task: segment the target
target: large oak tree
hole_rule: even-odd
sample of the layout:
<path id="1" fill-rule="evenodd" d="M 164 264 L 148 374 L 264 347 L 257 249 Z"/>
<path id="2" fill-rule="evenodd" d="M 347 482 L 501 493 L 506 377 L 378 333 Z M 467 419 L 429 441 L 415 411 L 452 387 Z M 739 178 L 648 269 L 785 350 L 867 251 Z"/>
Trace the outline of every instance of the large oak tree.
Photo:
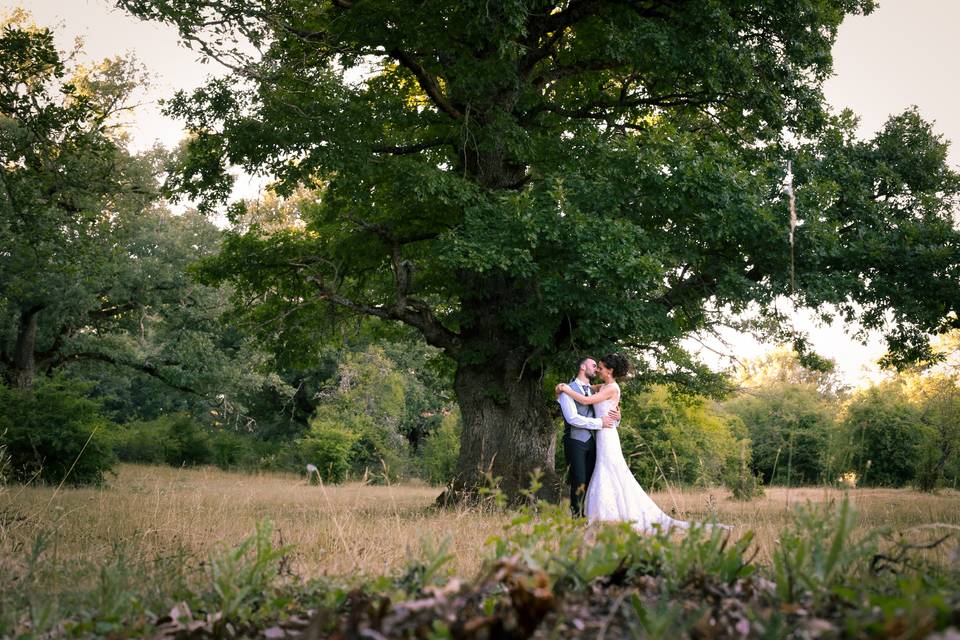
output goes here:
<path id="1" fill-rule="evenodd" d="M 336 310 L 409 324 L 456 362 L 455 388 L 465 424 L 455 489 L 472 490 L 489 469 L 514 497 L 537 466 L 548 473 L 547 494 L 553 490 L 554 427 L 544 378 L 576 354 L 612 348 L 634 352 L 643 377 L 709 388 L 716 379 L 681 348 L 681 340 L 755 303 L 774 319 L 776 299 L 789 294 L 799 306 L 838 305 L 845 318 L 886 330 L 895 353 L 911 358 L 924 355 L 925 334 L 956 322 L 958 245 L 951 214 L 959 186 L 945 163 L 945 145 L 914 112 L 896 118 L 871 142 L 855 140 L 852 119 L 828 114 L 820 86 L 831 71 L 831 47 L 844 15 L 871 11 L 873 0 L 564 0 L 443 1 L 437 0 L 119 0 L 118 4 L 142 18 L 174 24 L 190 46 L 232 68 L 233 74 L 171 101 L 170 110 L 188 122 L 190 154 L 171 185 L 212 205 L 228 196 L 231 165 L 273 176 L 280 194 L 305 186 L 316 196 L 300 208 L 301 226 L 235 234 L 206 272 L 234 282 L 242 299 L 291 320 Z M 792 263 L 782 179 L 786 159 L 794 160 L 801 225 Z"/>

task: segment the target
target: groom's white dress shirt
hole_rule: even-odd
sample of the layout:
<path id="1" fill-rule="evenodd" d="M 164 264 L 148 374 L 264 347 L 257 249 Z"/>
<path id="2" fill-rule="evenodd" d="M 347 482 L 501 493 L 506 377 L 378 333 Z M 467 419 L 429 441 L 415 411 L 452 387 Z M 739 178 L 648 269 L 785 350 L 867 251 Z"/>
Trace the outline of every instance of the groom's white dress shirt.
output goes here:
<path id="1" fill-rule="evenodd" d="M 565 422 L 570 426 L 570 438 L 583 442 L 587 441 L 591 434 L 587 431 L 595 431 L 602 428 L 602 418 L 583 416 L 578 413 L 575 401 L 567 394 L 561 392 L 558 399 Z M 583 395 L 592 395 L 588 385 L 584 385 L 575 379 L 569 385 Z"/>

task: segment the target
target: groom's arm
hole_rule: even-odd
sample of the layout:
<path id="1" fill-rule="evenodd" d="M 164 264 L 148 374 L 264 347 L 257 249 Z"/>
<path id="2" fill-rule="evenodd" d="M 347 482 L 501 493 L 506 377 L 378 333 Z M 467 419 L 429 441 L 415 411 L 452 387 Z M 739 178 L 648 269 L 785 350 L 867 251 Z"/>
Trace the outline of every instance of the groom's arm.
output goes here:
<path id="1" fill-rule="evenodd" d="M 601 418 L 592 418 L 583 416 L 578 413 L 573 399 L 565 393 L 561 393 L 558 399 L 565 422 L 575 427 L 592 430 L 600 430 L 603 426 Z"/>

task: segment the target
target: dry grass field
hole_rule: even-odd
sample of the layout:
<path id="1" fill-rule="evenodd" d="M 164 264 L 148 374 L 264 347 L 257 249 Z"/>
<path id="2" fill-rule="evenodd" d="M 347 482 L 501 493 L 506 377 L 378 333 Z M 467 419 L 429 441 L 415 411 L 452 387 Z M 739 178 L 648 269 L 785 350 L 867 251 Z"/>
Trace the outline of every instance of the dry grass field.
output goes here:
<path id="1" fill-rule="evenodd" d="M 436 510 L 431 506 L 439 490 L 423 485 L 373 486 L 356 483 L 333 487 L 309 486 L 304 478 L 291 475 L 229 473 L 210 468 L 194 469 L 125 465 L 102 489 L 76 489 L 45 487 L 0 487 L 0 571 L 20 569 L 40 536 L 47 541 L 44 562 L 48 568 L 103 562 L 120 552 L 145 562 L 178 554 L 196 563 L 252 534 L 258 520 L 269 519 L 275 524 L 275 540 L 294 546 L 291 569 L 302 576 L 370 576 L 396 572 L 426 549 L 448 539 L 452 571 L 466 578 L 473 575 L 490 552 L 485 543 L 490 536 L 501 533 L 510 516 L 485 509 Z M 724 489 L 708 491 L 681 489 L 652 494 L 661 507 L 693 520 L 711 517 L 735 526 L 735 532 L 756 531 L 757 561 L 768 563 L 779 531 L 788 524 L 794 507 L 807 501 L 819 503 L 839 499 L 845 492 L 833 489 L 772 489 L 763 498 L 747 503 L 732 502 Z M 878 526 L 888 526 L 920 541 L 951 532 L 955 542 L 960 525 L 960 493 L 946 490 L 934 496 L 907 490 L 856 489 L 846 492 L 859 516 L 859 533 Z M 947 562 L 956 544 L 945 544 L 931 552 Z"/>

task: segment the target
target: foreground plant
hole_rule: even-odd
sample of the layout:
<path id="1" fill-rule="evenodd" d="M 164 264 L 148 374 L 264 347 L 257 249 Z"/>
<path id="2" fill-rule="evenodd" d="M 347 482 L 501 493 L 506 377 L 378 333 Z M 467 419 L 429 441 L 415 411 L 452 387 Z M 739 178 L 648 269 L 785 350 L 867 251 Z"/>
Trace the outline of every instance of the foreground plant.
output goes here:
<path id="1" fill-rule="evenodd" d="M 960 624 L 960 578 L 955 559 L 937 563 L 922 554 L 938 550 L 949 536 L 928 526 L 937 536 L 927 543 L 909 542 L 882 529 L 854 536 L 856 515 L 846 500 L 817 507 L 806 505 L 796 509 L 791 525 L 780 533 L 772 567 L 755 563 L 754 535 L 697 527 L 679 535 L 637 535 L 627 524 L 590 526 L 556 506 L 533 501 L 517 513 L 502 535 L 490 539 L 490 556 L 478 575 L 469 580 L 450 575 L 450 543 L 424 547 L 405 569 L 395 576 L 300 579 L 288 569 L 290 548 L 278 542 L 269 523 L 259 523 L 250 538 L 209 558 L 201 572 L 187 572 L 188 557 L 152 565 L 122 552 L 100 572 L 93 589 L 59 601 L 31 590 L 50 545 L 48 537 L 39 538 L 21 579 L 6 585 L 0 597 L 0 635 L 83 637 L 151 636 L 176 638 L 291 637 L 483 638 L 578 637 L 745 638 L 830 636 L 885 637 L 913 629 L 916 638 Z"/>

